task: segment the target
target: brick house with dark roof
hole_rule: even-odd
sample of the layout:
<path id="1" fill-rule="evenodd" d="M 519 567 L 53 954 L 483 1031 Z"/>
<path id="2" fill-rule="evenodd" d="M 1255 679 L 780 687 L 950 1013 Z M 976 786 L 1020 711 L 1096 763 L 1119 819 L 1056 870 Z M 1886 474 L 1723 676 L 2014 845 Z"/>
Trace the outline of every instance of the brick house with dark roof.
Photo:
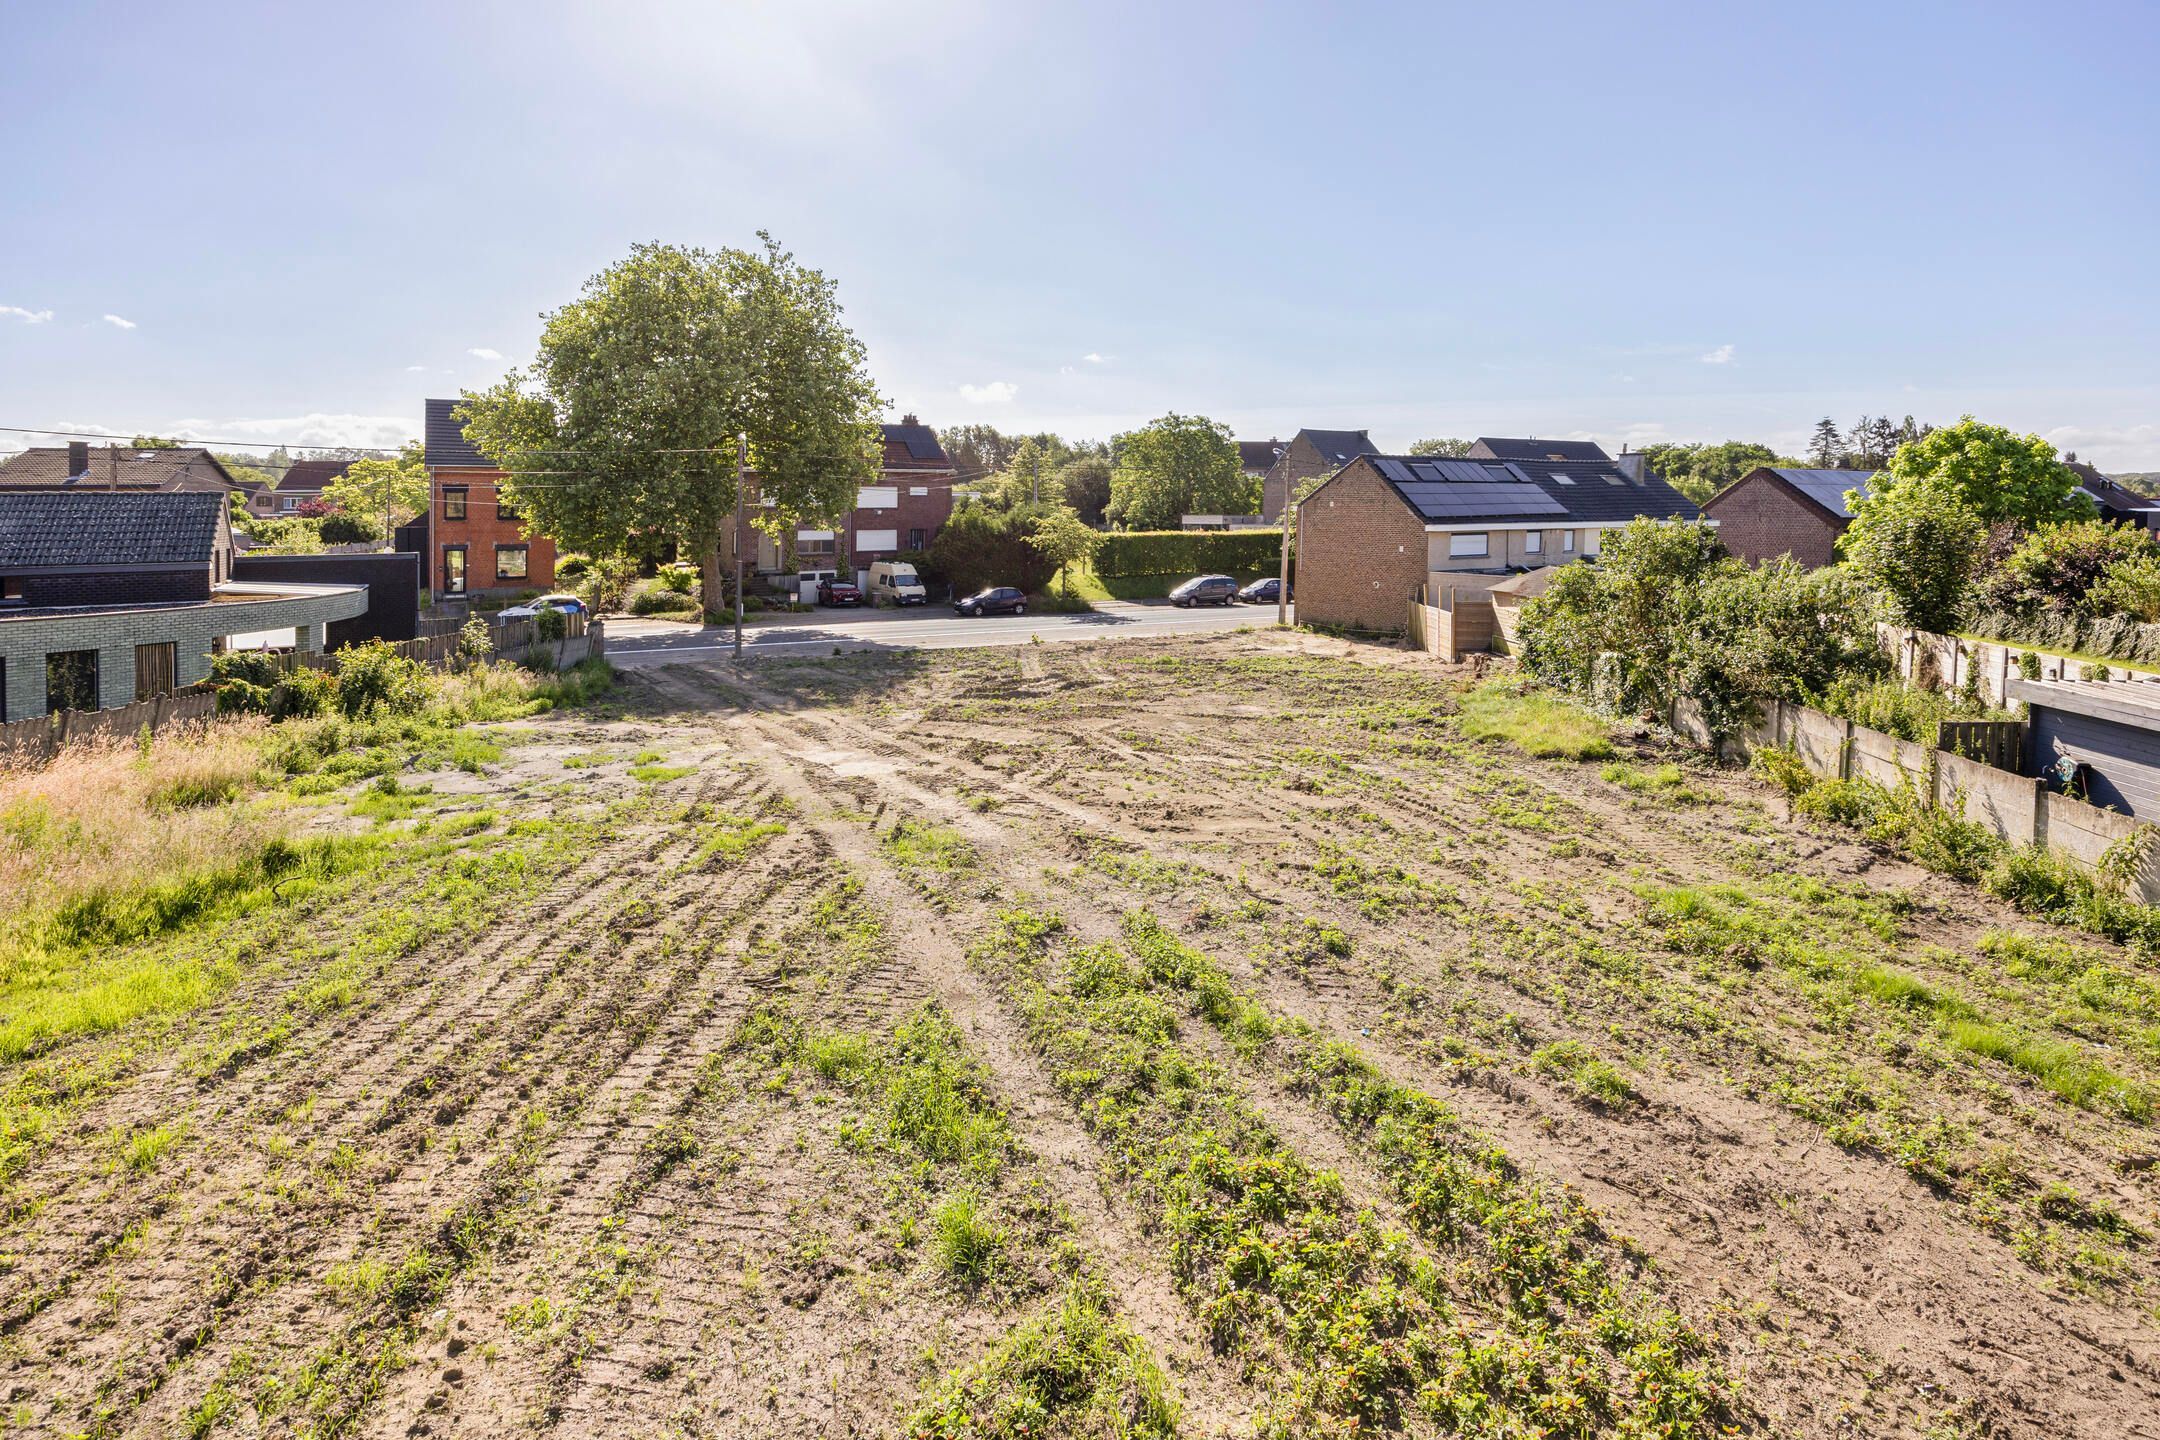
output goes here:
<path id="1" fill-rule="evenodd" d="M 38 607 L 204 601 L 232 574 L 234 550 L 226 503 L 214 492 L 92 491 L 20 491 L 0 493 L 0 605 Z"/>
<path id="2" fill-rule="evenodd" d="M 293 515 L 307 502 L 320 500 L 327 487 L 349 469 L 351 460 L 305 459 L 292 462 L 272 486 L 261 487 L 249 497 L 250 513 L 265 516 Z"/>
<path id="3" fill-rule="evenodd" d="M 1366 431 L 1301 429 L 1284 448 L 1282 456 L 1272 462 L 1262 478 L 1261 515 L 1269 522 L 1279 521 L 1292 487 L 1303 488 L 1303 482 L 1332 474 L 1357 456 L 1379 453 Z"/>
<path id="4" fill-rule="evenodd" d="M 429 546 L 427 585 L 437 595 L 493 594 L 506 595 L 554 588 L 556 551 L 550 537 L 529 534 L 521 518 L 501 501 L 499 486 L 506 474 L 471 444 L 454 413 L 461 399 L 426 400 L 423 462 L 430 478 L 430 510 L 426 521 Z"/>
<path id="5" fill-rule="evenodd" d="M 2089 464 L 2077 461 L 2073 456 L 2066 457 L 2064 463 L 2078 478 L 2079 489 L 2096 505 L 2102 519 L 2150 531 L 2160 528 L 2160 505 L 2152 498 L 2118 483 Z"/>
<path id="6" fill-rule="evenodd" d="M 879 560 L 926 549 L 952 514 L 957 471 L 934 430 L 909 413 L 899 423 L 882 425 L 881 472 L 877 482 L 859 487 L 856 506 L 826 525 L 806 524 L 777 539 L 746 520 L 738 543 L 753 553 L 752 573 L 769 577 L 780 574 L 853 576 Z M 733 568 L 735 548 L 730 546 L 722 557 L 724 567 Z M 756 506 L 756 475 L 752 473 L 748 504 Z"/>
<path id="7" fill-rule="evenodd" d="M 1405 628 L 1409 604 L 1422 588 L 1449 575 L 1494 577 L 1596 556 L 1602 532 L 1642 517 L 1684 522 L 1702 518 L 1696 507 L 1632 455 L 1616 461 L 1592 443 L 1571 441 L 1566 452 L 1543 451 L 1518 460 L 1498 458 L 1524 442 L 1484 441 L 1485 458 L 1359 455 L 1300 503 L 1297 521 L 1296 600 L 1299 620 L 1388 633 Z"/>
<path id="8" fill-rule="evenodd" d="M 247 490 L 210 450 L 198 447 L 140 449 L 115 445 L 95 446 L 79 441 L 62 446 L 30 447 L 0 462 L 0 490 L 116 490 L 126 492 L 184 492 L 230 494 Z"/>
<path id="9" fill-rule="evenodd" d="M 1854 489 L 1865 495 L 1874 471 L 1758 466 L 1711 498 L 1703 506 L 1704 513 L 1718 522 L 1720 538 L 1731 553 L 1753 565 L 1787 556 L 1812 569 L 1835 562 L 1837 541 L 1852 519 L 1844 494 Z"/>

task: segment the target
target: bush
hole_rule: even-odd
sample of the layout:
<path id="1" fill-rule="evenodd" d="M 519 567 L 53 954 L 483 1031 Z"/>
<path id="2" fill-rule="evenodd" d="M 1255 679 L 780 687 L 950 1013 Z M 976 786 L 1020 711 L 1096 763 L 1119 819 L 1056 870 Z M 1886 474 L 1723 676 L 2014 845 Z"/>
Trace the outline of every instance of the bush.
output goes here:
<path id="1" fill-rule="evenodd" d="M 658 567 L 655 577 L 659 586 L 668 592 L 682 596 L 690 596 L 696 587 L 699 579 L 699 568 L 694 564 L 669 564 Z"/>
<path id="2" fill-rule="evenodd" d="M 591 559 L 575 591 L 594 614 L 618 612 L 623 608 L 628 588 L 636 576 L 635 563 L 626 557 L 608 556 Z"/>
<path id="3" fill-rule="evenodd" d="M 336 653 L 338 707 L 350 718 L 415 714 L 425 706 L 430 691 L 426 669 L 419 663 L 398 654 L 388 642 L 375 640 L 340 650 Z"/>
<path id="4" fill-rule="evenodd" d="M 1161 575 L 1230 574 L 1244 578 L 1275 573 L 1280 561 L 1281 531 L 1273 529 L 1218 531 L 1144 531 L 1114 532 L 1106 535 L 1092 562 L 1096 575 L 1109 578 Z"/>
<path id="5" fill-rule="evenodd" d="M 1862 505 L 1838 546 L 1860 579 L 1886 596 L 1891 620 L 1927 630 L 1948 629 L 1984 554 L 1988 534 L 1980 516 L 1949 486 L 1921 481 L 1899 484 L 1874 503 Z"/>
<path id="6" fill-rule="evenodd" d="M 362 516 L 337 511 L 322 517 L 318 529 L 319 538 L 326 544 L 348 544 L 372 542 L 383 538 L 379 523 Z"/>
<path id="7" fill-rule="evenodd" d="M 1874 680 L 1848 676 L 1833 683 L 1821 696 L 1810 701 L 1816 708 L 1905 740 L 1933 747 L 1942 721 L 1966 719 L 2014 719 L 2008 712 L 1990 709 L 1970 694 L 1933 691 L 1907 685 L 1895 676 Z"/>
<path id="8" fill-rule="evenodd" d="M 1980 586 L 1978 599 L 1989 608 L 2014 611 L 2043 607 L 2092 614 L 2110 613 L 2089 604 L 2087 599 L 2114 567 L 2143 561 L 2135 570 L 2125 570 L 2126 581 L 2160 562 L 2160 554 L 2144 531 L 2095 520 L 2045 526 L 2028 534 Z"/>
<path id="9" fill-rule="evenodd" d="M 649 588 L 640 591 L 631 602 L 629 609 L 631 614 L 640 616 L 658 614 L 685 615 L 695 614 L 698 609 L 698 599 L 687 593 L 665 588 Z"/>
<path id="10" fill-rule="evenodd" d="M 281 518 L 250 518 L 244 527 L 257 552 L 294 554 L 319 552 L 323 548 L 320 521 L 296 516 Z"/>
<path id="11" fill-rule="evenodd" d="M 2113 561 L 2084 597 L 2084 610 L 2095 615 L 2122 615 L 2142 623 L 2160 622 L 2160 550 L 2149 549 L 2144 552 L 2122 556 Z"/>

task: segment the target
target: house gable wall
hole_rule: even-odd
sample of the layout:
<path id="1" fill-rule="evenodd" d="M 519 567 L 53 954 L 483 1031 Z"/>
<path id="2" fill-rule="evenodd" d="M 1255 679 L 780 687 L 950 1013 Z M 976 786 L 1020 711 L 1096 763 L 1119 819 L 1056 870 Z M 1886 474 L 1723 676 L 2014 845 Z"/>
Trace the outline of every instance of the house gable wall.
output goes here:
<path id="1" fill-rule="evenodd" d="M 521 519 L 504 519 L 499 513 L 498 482 L 504 477 L 500 470 L 438 467 L 431 470 L 430 553 L 426 564 L 430 588 L 439 595 L 447 592 L 447 550 L 465 546 L 467 571 L 466 594 L 515 594 L 530 590 L 549 590 L 555 588 L 555 544 L 548 536 L 529 535 Z M 517 544 L 527 545 L 527 575 L 522 579 L 498 579 L 496 547 Z M 450 519 L 445 510 L 445 491 L 462 487 L 466 493 L 465 518 Z"/>
<path id="2" fill-rule="evenodd" d="M 1834 562 L 1836 542 L 1846 522 L 1829 514 L 1766 471 L 1756 471 L 1738 481 L 1702 506 L 1705 514 L 1718 522 L 1719 536 L 1732 554 L 1756 566 L 1786 554 L 1812 569 Z"/>
<path id="3" fill-rule="evenodd" d="M 1427 536 L 1422 522 L 1366 460 L 1353 461 L 1300 505 L 1298 512 L 1294 593 L 1299 621 L 1377 632 L 1401 632 L 1408 624 L 1408 606 L 1426 580 L 1428 557 Z"/>

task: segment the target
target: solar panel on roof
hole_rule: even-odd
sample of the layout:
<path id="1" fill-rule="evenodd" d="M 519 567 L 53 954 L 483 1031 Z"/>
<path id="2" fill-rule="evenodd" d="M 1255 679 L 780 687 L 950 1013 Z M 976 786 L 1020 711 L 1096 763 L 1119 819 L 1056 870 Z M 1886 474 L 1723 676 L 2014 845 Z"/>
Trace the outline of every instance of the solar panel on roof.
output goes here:
<path id="1" fill-rule="evenodd" d="M 1400 486 L 1412 484 L 1416 479 L 1407 467 L 1399 461 L 1388 458 L 1377 458 L 1373 461 L 1380 469 L 1384 477 L 1394 484 Z"/>
<path id="2" fill-rule="evenodd" d="M 1435 462 L 1434 466 L 1447 481 L 1459 483 L 1508 483 L 1510 478 L 1504 467 L 1500 465 L 1460 459 L 1443 459 Z"/>
<path id="3" fill-rule="evenodd" d="M 1496 517 L 1563 515 L 1566 508 L 1538 488 L 1510 481 L 1486 481 L 1482 482 L 1414 483 L 1401 487 L 1405 497 L 1427 521 L 1491 516 Z"/>

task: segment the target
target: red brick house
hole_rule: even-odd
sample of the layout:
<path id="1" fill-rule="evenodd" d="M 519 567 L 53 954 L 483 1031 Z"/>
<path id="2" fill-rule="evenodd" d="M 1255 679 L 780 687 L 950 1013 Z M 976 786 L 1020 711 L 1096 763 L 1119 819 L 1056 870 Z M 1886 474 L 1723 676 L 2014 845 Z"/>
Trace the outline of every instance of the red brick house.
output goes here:
<path id="1" fill-rule="evenodd" d="M 345 473 L 351 462 L 344 460 L 307 459 L 291 462 L 273 485 L 260 487 L 249 496 L 248 507 L 250 513 L 262 516 L 288 516 L 297 513 L 301 506 L 321 499 L 326 486 Z"/>
<path id="2" fill-rule="evenodd" d="M 425 402 L 424 463 L 430 479 L 428 586 L 437 595 L 490 594 L 507 595 L 555 588 L 555 545 L 548 537 L 529 534 L 521 518 L 501 501 L 498 487 L 505 474 L 471 444 L 453 413 L 460 399 L 430 399 Z"/>
<path id="3" fill-rule="evenodd" d="M 856 506 L 827 525 L 805 524 L 776 539 L 747 520 L 739 543 L 752 554 L 751 574 L 766 577 L 787 574 L 808 576 L 837 575 L 858 580 L 874 561 L 925 549 L 952 514 L 956 468 L 933 430 L 908 413 L 899 423 L 882 426 L 883 455 L 879 480 L 859 488 Z M 736 549 L 729 547 L 722 564 L 732 568 Z M 756 505 L 756 476 L 752 474 L 749 505 Z"/>
<path id="4" fill-rule="evenodd" d="M 1704 503 L 1703 512 L 1718 522 L 1720 537 L 1730 552 L 1751 564 L 1759 564 L 1787 555 L 1809 568 L 1822 567 L 1835 562 L 1837 540 L 1852 518 L 1844 497 L 1848 490 L 1867 491 L 1872 471 L 1758 466 Z"/>
<path id="5" fill-rule="evenodd" d="M 1597 555 L 1603 532 L 1642 517 L 1685 522 L 1700 518 L 1699 509 L 1644 465 L 1640 454 L 1613 459 L 1592 443 L 1570 441 L 1565 452 L 1525 449 L 1545 442 L 1479 441 L 1483 458 L 1357 455 L 1299 505 L 1296 518 L 1296 600 L 1298 620 L 1366 631 L 1393 632 L 1406 628 L 1410 603 L 1421 589 L 1456 581 L 1479 588 L 1500 577 Z"/>
<path id="6" fill-rule="evenodd" d="M 1331 475 L 1358 456 L 1380 453 L 1366 431 L 1340 431 L 1303 428 L 1282 447 L 1281 457 L 1273 459 L 1262 475 L 1261 515 L 1267 522 L 1279 521 L 1292 488 L 1304 489 L 1304 481 Z M 1248 465 L 1259 456 L 1246 450 L 1247 442 L 1239 442 L 1242 465 Z M 1276 442 L 1267 442 L 1272 450 Z"/>

